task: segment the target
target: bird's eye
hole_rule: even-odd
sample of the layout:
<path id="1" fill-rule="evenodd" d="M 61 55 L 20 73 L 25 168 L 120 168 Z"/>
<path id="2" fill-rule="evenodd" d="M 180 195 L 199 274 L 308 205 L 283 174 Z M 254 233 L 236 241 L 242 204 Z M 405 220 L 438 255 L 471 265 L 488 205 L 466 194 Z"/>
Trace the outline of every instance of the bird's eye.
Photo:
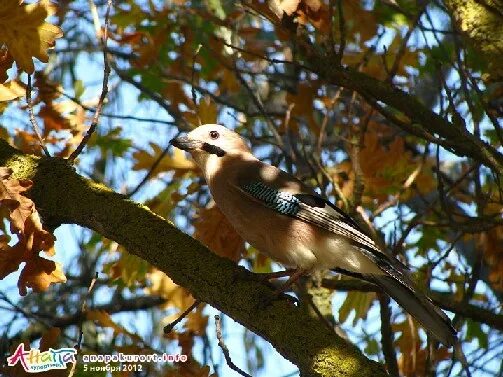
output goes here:
<path id="1" fill-rule="evenodd" d="M 219 133 L 216 131 L 210 131 L 209 135 L 211 139 L 217 139 L 219 137 Z"/>

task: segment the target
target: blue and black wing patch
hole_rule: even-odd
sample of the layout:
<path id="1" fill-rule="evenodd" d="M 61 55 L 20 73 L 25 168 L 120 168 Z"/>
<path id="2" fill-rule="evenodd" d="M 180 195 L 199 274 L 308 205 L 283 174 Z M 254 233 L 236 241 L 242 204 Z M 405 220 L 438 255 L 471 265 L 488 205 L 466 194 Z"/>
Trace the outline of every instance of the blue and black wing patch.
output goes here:
<path id="1" fill-rule="evenodd" d="M 326 200 L 316 195 L 310 194 L 293 194 L 275 189 L 259 181 L 256 181 L 245 184 L 241 188 L 244 192 L 268 207 L 284 215 L 299 219 L 306 222 L 320 227 L 328 231 L 345 237 L 357 247 L 361 248 L 369 257 L 377 263 L 389 264 L 389 260 L 376 245 L 365 233 L 355 221 L 341 210 Z"/>
<path id="2" fill-rule="evenodd" d="M 268 207 L 284 215 L 294 217 L 297 215 L 300 210 L 300 206 L 301 200 L 295 197 L 295 195 L 285 192 L 279 191 L 266 185 L 261 182 L 252 182 L 243 186 L 242 189 L 247 193 L 264 204 Z"/>

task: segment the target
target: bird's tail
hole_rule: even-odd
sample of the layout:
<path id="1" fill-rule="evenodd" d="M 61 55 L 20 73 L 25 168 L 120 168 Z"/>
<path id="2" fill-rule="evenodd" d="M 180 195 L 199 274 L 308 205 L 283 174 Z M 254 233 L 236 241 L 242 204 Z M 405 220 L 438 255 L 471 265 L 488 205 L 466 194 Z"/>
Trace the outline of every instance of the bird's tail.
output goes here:
<path id="1" fill-rule="evenodd" d="M 401 281 L 388 275 L 365 275 L 365 278 L 373 282 L 380 287 L 409 313 L 427 330 L 438 340 L 447 346 L 451 346 L 457 343 L 456 331 L 453 327 L 449 319 L 431 300 L 415 287 L 411 280 L 406 277 L 406 282 Z"/>

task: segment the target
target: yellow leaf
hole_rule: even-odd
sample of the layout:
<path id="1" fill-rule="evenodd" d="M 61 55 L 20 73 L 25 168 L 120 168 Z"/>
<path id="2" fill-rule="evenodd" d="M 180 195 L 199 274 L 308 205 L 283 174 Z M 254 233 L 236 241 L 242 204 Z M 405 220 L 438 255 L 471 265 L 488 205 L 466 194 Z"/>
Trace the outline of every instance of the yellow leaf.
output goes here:
<path id="1" fill-rule="evenodd" d="M 357 324 L 358 319 L 365 319 L 367 315 L 371 305 L 375 298 L 375 293 L 355 292 L 349 292 L 344 302 L 339 311 L 339 322 L 345 322 L 353 310 L 355 311 L 355 316 L 353 320 L 353 326 Z"/>
<path id="2" fill-rule="evenodd" d="M 99 326 L 111 328 L 113 329 L 115 334 L 123 334 L 127 335 L 132 339 L 137 342 L 143 342 L 140 336 L 127 330 L 123 327 L 117 324 L 113 321 L 111 316 L 106 311 L 102 310 L 91 310 L 87 312 L 87 319 L 90 320 L 96 321 Z"/>
<path id="3" fill-rule="evenodd" d="M 187 158 L 185 152 L 174 147 L 172 156 L 166 155 L 152 172 L 152 177 L 162 172 L 171 171 L 179 171 L 183 172 L 195 170 L 197 165 Z M 133 155 L 133 157 L 136 161 L 133 170 L 141 170 L 145 169 L 150 170 L 162 152 L 160 146 L 154 143 L 150 143 L 150 145 L 153 150 L 152 154 L 144 150 L 137 151 Z"/>
<path id="4" fill-rule="evenodd" d="M 27 5 L 22 4 L 23 0 L 3 0 L 0 4 L 0 23 L 2 26 L 0 29 L 0 41 L 6 44 L 9 51 L 20 69 L 28 73 L 33 73 L 34 67 L 32 58 L 34 57 L 43 62 L 47 62 L 48 58 L 47 49 L 53 46 L 56 38 L 62 37 L 62 32 L 60 28 L 44 21 L 48 16 L 54 13 L 54 6 L 47 0 L 43 0 L 37 3 Z"/>
<path id="5" fill-rule="evenodd" d="M 66 282 L 66 278 L 62 269 L 62 267 L 59 263 L 37 256 L 36 256 L 28 260 L 21 273 L 19 278 L 18 285 L 19 291 L 22 296 L 26 295 L 28 286 L 37 292 L 42 292 L 47 290 L 50 284 L 55 283 L 62 283 Z"/>
<path id="6" fill-rule="evenodd" d="M 155 270 L 148 275 L 152 285 L 144 290 L 149 294 L 154 295 L 158 295 L 168 300 L 165 307 L 173 306 L 182 310 L 184 310 L 194 303 L 194 299 L 186 289 L 173 282 L 170 277 L 160 270 Z"/>
<path id="7" fill-rule="evenodd" d="M 18 98 L 24 96 L 26 92 L 25 88 L 21 85 L 20 85 L 18 81 L 9 81 L 4 84 L 0 84 L 0 102 L 4 102 L 13 100 Z"/>
<path id="8" fill-rule="evenodd" d="M 299 0 L 272 0 L 268 2 L 268 4 L 270 8 L 276 15 L 280 20 L 283 16 L 284 12 L 287 16 L 291 16 L 297 9 L 301 1 Z"/>
<path id="9" fill-rule="evenodd" d="M 105 265 L 103 270 L 110 276 L 112 280 L 120 279 L 128 287 L 133 287 L 145 281 L 147 271 L 149 267 L 149 263 L 138 257 L 127 252 L 123 247 L 119 246 L 119 250 L 121 254 L 118 260 Z"/>
<path id="10" fill-rule="evenodd" d="M 206 96 L 200 101 L 198 111 L 199 117 L 202 124 L 213 124 L 217 122 L 217 108 L 215 104 L 211 101 L 210 97 Z"/>
<path id="11" fill-rule="evenodd" d="M 188 314 L 186 323 L 185 324 L 185 328 L 191 333 L 198 335 L 203 335 L 207 326 L 208 322 L 208 316 L 203 314 L 204 306 L 200 305 L 196 310 Z"/>

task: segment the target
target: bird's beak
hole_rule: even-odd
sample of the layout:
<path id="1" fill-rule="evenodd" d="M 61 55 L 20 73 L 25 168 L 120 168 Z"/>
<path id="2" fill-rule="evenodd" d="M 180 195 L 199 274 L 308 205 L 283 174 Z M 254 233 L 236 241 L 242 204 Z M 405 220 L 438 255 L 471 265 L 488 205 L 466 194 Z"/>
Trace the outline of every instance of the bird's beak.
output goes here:
<path id="1" fill-rule="evenodd" d="M 180 137 L 173 138 L 170 142 L 170 144 L 182 150 L 188 151 L 192 151 L 201 147 L 202 143 L 201 141 L 191 139 L 186 136 L 178 136 Z"/>

